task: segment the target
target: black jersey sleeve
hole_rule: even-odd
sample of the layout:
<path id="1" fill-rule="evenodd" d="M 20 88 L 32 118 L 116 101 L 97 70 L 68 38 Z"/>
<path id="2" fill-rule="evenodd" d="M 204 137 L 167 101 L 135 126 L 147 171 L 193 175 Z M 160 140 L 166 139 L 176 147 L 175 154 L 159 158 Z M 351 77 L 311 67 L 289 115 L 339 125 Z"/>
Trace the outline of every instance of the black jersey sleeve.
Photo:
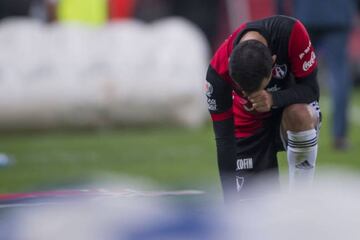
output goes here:
<path id="1" fill-rule="evenodd" d="M 236 149 L 234 131 L 234 124 L 232 106 L 233 101 L 232 98 L 232 88 L 229 83 L 222 79 L 213 67 L 210 65 L 207 72 L 206 81 L 207 79 L 206 88 L 206 93 L 209 111 L 213 121 L 213 126 L 215 137 L 216 142 L 217 154 L 218 165 L 222 174 L 225 174 L 233 169 L 231 166 L 235 161 L 236 157 Z"/>
<path id="2" fill-rule="evenodd" d="M 226 119 L 231 117 L 231 113 L 229 112 L 232 108 L 232 87 L 224 80 L 221 77 L 211 65 L 209 65 L 206 78 L 206 92 L 208 107 L 210 113 L 213 121 L 217 121 Z"/>
<path id="3" fill-rule="evenodd" d="M 289 88 L 281 91 L 274 92 L 272 93 L 273 103 L 273 107 L 284 107 L 292 104 L 301 103 L 310 103 L 314 101 L 319 100 L 319 85 L 317 79 L 317 68 L 311 74 L 305 77 L 295 79 L 296 84 Z"/>
<path id="4" fill-rule="evenodd" d="M 236 143 L 234 133 L 234 122 L 233 118 L 231 118 L 221 121 L 213 122 L 213 126 L 215 134 L 217 154 L 217 160 L 220 173 L 222 182 L 224 186 L 224 177 L 228 176 L 234 171 L 236 163 Z"/>

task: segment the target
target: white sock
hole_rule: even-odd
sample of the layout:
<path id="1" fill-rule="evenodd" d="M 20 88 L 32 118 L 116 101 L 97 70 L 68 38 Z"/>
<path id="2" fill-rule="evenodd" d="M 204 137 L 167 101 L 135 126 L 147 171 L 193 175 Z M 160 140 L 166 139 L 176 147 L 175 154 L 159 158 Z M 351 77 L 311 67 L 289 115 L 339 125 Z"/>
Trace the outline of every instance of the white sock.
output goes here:
<path id="1" fill-rule="evenodd" d="M 315 172 L 315 168 L 317 153 L 318 146 L 317 141 L 317 133 L 315 129 L 304 131 L 299 132 L 287 131 L 288 140 L 287 155 L 288 162 L 289 168 L 289 183 L 290 191 L 298 189 L 300 187 L 308 187 L 312 184 Z"/>

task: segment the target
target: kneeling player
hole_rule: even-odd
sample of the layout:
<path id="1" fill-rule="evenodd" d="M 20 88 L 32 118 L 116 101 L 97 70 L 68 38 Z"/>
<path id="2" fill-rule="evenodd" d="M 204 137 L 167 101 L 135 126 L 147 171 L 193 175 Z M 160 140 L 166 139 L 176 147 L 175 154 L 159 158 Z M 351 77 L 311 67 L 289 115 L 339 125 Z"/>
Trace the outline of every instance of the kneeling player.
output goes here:
<path id="1" fill-rule="evenodd" d="M 316 56 L 307 32 L 302 23 L 298 19 L 282 16 L 275 16 L 268 18 L 242 24 L 219 48 L 212 59 L 207 74 L 207 87 L 208 107 L 212 117 L 217 146 L 217 153 L 220 175 L 225 196 L 232 194 L 248 197 L 245 193 L 254 189 L 262 181 L 270 182 L 278 179 L 277 151 L 287 150 L 289 168 L 289 181 L 291 189 L 298 184 L 310 184 L 313 178 L 317 154 L 318 134 L 321 116 L 318 103 L 319 97 L 319 89 L 316 76 L 317 70 Z M 264 180 L 261 176 L 269 177 Z"/>

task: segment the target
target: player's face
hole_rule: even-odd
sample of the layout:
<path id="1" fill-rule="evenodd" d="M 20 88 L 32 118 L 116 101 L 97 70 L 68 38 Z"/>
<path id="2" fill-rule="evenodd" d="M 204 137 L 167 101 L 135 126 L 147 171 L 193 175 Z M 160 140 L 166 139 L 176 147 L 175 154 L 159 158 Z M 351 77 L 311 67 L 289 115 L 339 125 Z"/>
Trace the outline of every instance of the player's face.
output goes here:
<path id="1" fill-rule="evenodd" d="M 272 76 L 272 71 L 271 71 L 268 77 L 264 78 L 258 90 L 256 91 L 264 90 L 267 86 L 271 80 Z M 271 67 L 274 67 L 276 60 L 277 56 L 275 55 L 272 56 L 273 62 L 273 66 Z"/>
<path id="2" fill-rule="evenodd" d="M 235 82 L 235 86 L 241 91 L 244 96 L 248 96 L 255 92 L 260 91 L 265 89 L 271 80 L 272 78 L 272 70 L 267 78 L 266 76 L 261 83 L 259 87 L 256 91 L 252 92 L 245 92 L 242 90 L 241 89 L 239 85 L 234 81 Z M 273 62 L 273 67 L 274 67 L 276 60 L 277 56 L 275 55 L 272 56 Z"/>
<path id="3" fill-rule="evenodd" d="M 266 78 L 265 77 L 261 84 L 259 90 L 261 90 L 265 89 L 271 80 L 272 76 L 272 74 L 270 74 L 270 76 Z"/>

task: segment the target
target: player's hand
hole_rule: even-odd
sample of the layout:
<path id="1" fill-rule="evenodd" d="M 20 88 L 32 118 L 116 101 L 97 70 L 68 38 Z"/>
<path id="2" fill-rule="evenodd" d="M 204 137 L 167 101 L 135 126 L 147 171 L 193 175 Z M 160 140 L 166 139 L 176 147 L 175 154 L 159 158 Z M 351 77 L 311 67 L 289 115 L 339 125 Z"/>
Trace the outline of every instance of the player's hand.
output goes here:
<path id="1" fill-rule="evenodd" d="M 265 90 L 260 90 L 249 95 L 248 97 L 249 101 L 253 104 L 253 108 L 258 112 L 268 112 L 270 111 L 273 104 L 273 102 L 272 95 L 268 92 Z"/>

